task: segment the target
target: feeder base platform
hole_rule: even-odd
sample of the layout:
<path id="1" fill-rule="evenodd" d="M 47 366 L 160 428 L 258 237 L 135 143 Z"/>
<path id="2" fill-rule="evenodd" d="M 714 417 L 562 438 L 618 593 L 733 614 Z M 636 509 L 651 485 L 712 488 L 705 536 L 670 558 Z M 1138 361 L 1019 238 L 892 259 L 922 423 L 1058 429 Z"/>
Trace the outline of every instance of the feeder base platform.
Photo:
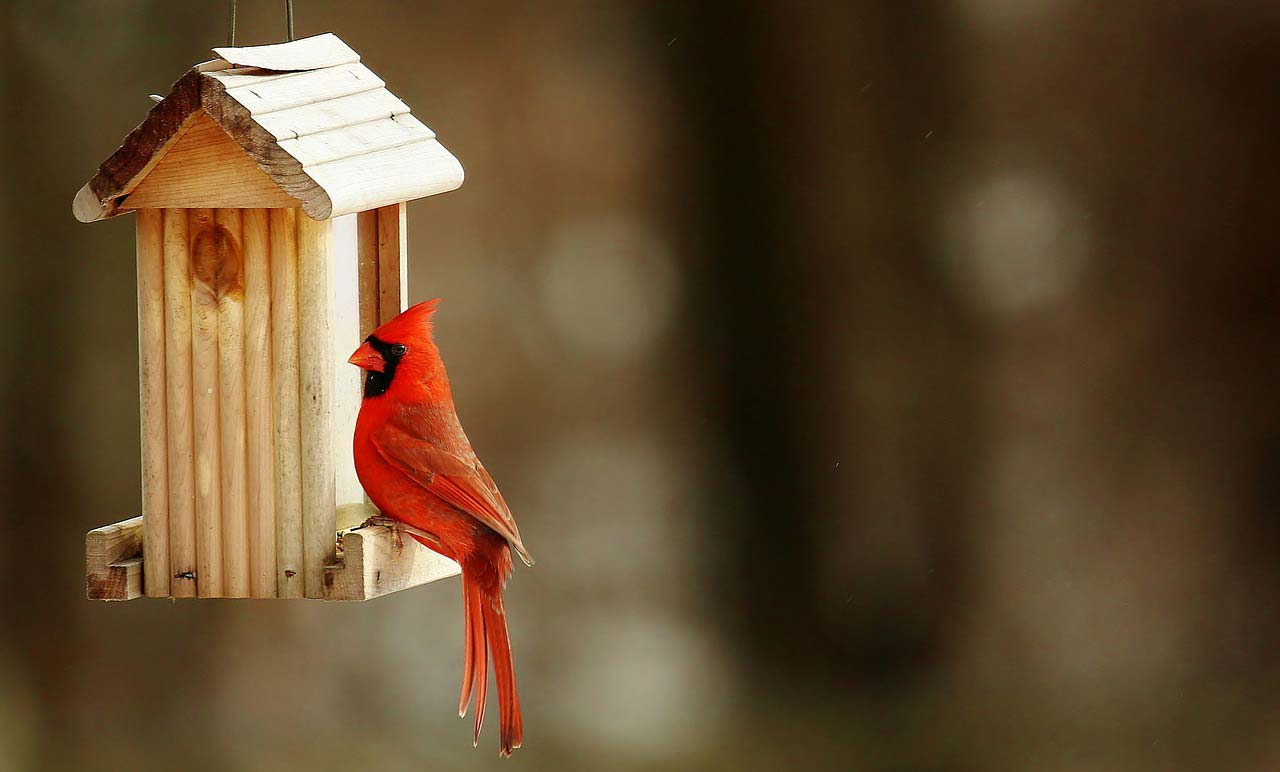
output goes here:
<path id="1" fill-rule="evenodd" d="M 339 524 L 358 523 L 337 532 L 336 561 L 324 567 L 320 599 L 338 601 L 364 601 L 459 574 L 459 565 L 423 546 L 406 533 L 398 546 L 390 528 L 382 525 L 363 526 L 358 524 L 374 512 L 361 506 L 351 505 L 339 509 Z M 139 516 L 89 531 L 86 536 L 86 590 L 89 600 L 124 601 L 144 596 L 143 518 Z"/>

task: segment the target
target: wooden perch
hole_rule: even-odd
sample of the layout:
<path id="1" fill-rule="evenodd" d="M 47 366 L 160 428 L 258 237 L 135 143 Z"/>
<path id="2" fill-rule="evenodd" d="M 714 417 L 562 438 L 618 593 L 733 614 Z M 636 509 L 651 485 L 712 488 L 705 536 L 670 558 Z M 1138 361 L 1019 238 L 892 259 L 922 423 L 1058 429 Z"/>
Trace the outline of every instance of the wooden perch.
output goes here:
<path id="1" fill-rule="evenodd" d="M 336 560 L 323 568 L 321 599 L 338 601 L 363 601 L 456 575 L 460 572 L 457 564 L 421 545 L 411 537 L 415 534 L 432 537 L 409 526 L 399 526 L 400 539 L 385 525 L 361 525 L 345 528 L 337 534 L 340 546 Z M 141 516 L 90 531 L 86 536 L 87 578 L 87 597 L 91 600 L 129 600 L 143 596 L 143 518 Z M 346 526 L 375 511 L 363 503 L 341 507 L 335 519 Z"/>
<path id="2" fill-rule="evenodd" d="M 143 517 L 139 516 L 118 523 L 93 530 L 86 535 L 86 595 L 89 600 L 129 600 L 143 596 Z"/>
<path id="3" fill-rule="evenodd" d="M 402 526 L 403 535 L 398 546 L 391 528 L 380 525 L 362 525 L 339 532 L 342 547 L 337 563 L 325 567 L 323 599 L 327 600 L 362 601 L 459 574 L 458 564 L 432 551 L 408 536 L 411 529 Z"/>

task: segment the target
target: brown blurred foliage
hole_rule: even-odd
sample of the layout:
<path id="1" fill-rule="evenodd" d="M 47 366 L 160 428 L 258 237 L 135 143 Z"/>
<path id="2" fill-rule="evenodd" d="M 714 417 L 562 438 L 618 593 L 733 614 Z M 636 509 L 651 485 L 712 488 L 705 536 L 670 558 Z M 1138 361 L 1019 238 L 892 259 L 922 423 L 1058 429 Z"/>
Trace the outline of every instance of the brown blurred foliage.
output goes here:
<path id="1" fill-rule="evenodd" d="M 438 328 L 465 425 L 514 508 L 539 565 L 515 574 L 509 600 L 528 744 L 511 763 L 533 769 L 1255 770 L 1280 766 L 1280 631 L 1276 462 L 1280 446 L 1280 333 L 1273 189 L 1280 174 L 1280 8 L 1274 2 L 1018 0 L 886 3 L 299 3 L 298 35 L 338 32 L 441 137 L 468 169 L 461 191 L 410 205 L 411 297 L 444 297 Z M 130 217 L 82 227 L 70 217 L 71 196 L 173 80 L 225 39 L 225 4 L 91 1 L 5 4 L 0 51 L 4 354 L 0 469 L 6 494 L 0 652 L 0 767 L 5 770 L 472 769 L 494 764 L 492 727 L 474 752 L 451 708 L 460 677 L 462 621 L 453 581 L 358 605 L 238 601 L 91 603 L 83 600 L 83 532 L 138 508 L 135 280 Z M 240 2 L 240 44 L 281 38 L 281 3 Z"/>

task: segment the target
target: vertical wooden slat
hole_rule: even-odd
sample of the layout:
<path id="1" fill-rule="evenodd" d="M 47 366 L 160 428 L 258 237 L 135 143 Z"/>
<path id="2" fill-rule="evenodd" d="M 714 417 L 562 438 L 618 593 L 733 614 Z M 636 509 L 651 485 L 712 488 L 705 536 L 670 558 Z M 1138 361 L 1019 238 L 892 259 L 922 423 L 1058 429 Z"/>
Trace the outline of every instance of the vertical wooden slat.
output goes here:
<path id="1" fill-rule="evenodd" d="M 298 227 L 300 427 L 302 454 L 302 487 L 305 596 L 322 597 L 323 567 L 334 559 L 336 515 L 336 502 L 332 440 L 333 428 L 332 385 L 333 381 L 331 256 L 332 223 L 298 216 Z"/>
<path id="2" fill-rule="evenodd" d="M 273 433 L 271 403 L 267 396 L 272 393 L 270 265 L 269 209 L 246 209 L 243 215 L 243 241 L 245 264 L 245 303 L 246 469 L 250 593 L 252 597 L 276 597 L 276 576 Z"/>
<path id="3" fill-rule="evenodd" d="M 360 295 L 361 239 L 359 215 L 345 215 L 333 219 L 333 241 L 331 263 L 333 294 L 332 337 L 334 369 L 333 394 L 333 442 L 336 503 L 340 510 L 344 505 L 364 502 L 365 495 L 356 472 L 352 450 L 355 426 L 362 399 L 362 371 L 346 361 L 365 336 L 361 334 L 361 312 L 365 304 Z"/>
<path id="4" fill-rule="evenodd" d="M 169 593 L 169 544 L 165 365 L 164 242 L 163 213 L 156 208 L 138 211 L 136 233 L 138 284 L 140 385 L 141 389 L 142 506 L 144 522 L 144 586 L 147 596 L 166 597 Z"/>
<path id="5" fill-rule="evenodd" d="M 273 389 L 272 394 L 274 430 L 277 591 L 281 598 L 299 598 L 304 596 L 301 471 L 302 463 L 299 416 L 298 275 L 297 209 L 271 209 L 270 214 Z"/>
<path id="6" fill-rule="evenodd" d="M 193 461 L 191 284 L 187 210 L 166 208 L 163 212 L 166 333 L 166 400 L 168 447 L 169 557 L 167 574 L 170 595 L 174 597 L 194 597 L 197 592 L 196 569 L 195 473 Z"/>
<path id="7" fill-rule="evenodd" d="M 406 204 L 402 202 L 378 208 L 379 254 L 379 321 L 384 324 L 403 310 L 407 292 L 407 223 Z"/>
<path id="8" fill-rule="evenodd" d="M 246 442 L 245 343 L 244 315 L 245 287 L 243 244 L 243 209 L 217 209 L 215 219 L 223 245 L 218 280 L 219 410 L 221 469 L 224 591 L 226 597 L 248 597 L 250 592 L 248 541 Z"/>
<path id="9" fill-rule="evenodd" d="M 361 340 L 368 337 L 379 325 L 379 244 L 378 209 L 359 212 L 357 216 L 357 247 L 360 336 Z"/>
<path id="10" fill-rule="evenodd" d="M 217 285 L 221 251 L 225 251 L 225 237 L 220 237 L 212 209 L 193 209 L 188 211 L 191 242 L 191 276 L 193 421 L 194 459 L 196 489 L 195 508 L 196 517 L 197 587 L 199 597 L 221 597 L 224 591 L 223 574 L 221 514 L 221 484 L 219 434 L 219 381 Z"/>

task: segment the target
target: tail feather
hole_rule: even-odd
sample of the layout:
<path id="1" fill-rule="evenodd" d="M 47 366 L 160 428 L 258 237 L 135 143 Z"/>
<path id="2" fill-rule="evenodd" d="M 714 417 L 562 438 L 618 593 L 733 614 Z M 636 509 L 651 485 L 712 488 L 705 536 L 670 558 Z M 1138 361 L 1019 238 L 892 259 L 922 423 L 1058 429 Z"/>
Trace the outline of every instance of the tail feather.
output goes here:
<path id="1" fill-rule="evenodd" d="M 477 665 L 476 659 L 483 645 L 483 620 L 478 603 L 478 594 L 475 590 L 474 583 L 464 575 L 462 582 L 465 630 L 464 635 L 464 667 L 459 708 L 459 716 L 464 718 L 473 693 L 477 669 L 487 667 L 485 663 Z M 481 641 L 480 646 L 476 644 L 477 638 Z"/>
<path id="2" fill-rule="evenodd" d="M 514 664 L 511 652 L 501 590 L 497 590 L 492 596 L 484 599 L 483 612 L 490 649 L 493 653 L 494 671 L 499 698 L 500 726 L 500 754 L 509 757 L 513 749 L 522 747 L 523 723 L 515 682 Z"/>
<path id="3" fill-rule="evenodd" d="M 478 642 L 479 654 L 477 659 L 478 665 L 476 676 L 476 707 L 473 738 L 473 747 L 478 747 L 479 737 L 485 716 L 487 697 L 487 676 L 488 668 L 486 646 L 483 636 Z"/>
<path id="4" fill-rule="evenodd" d="M 482 611 L 483 601 L 479 586 L 474 577 L 464 570 L 462 577 L 465 628 L 463 681 L 458 716 L 463 717 L 474 692 L 476 699 L 473 745 L 478 746 L 478 738 L 482 727 L 486 706 L 488 665 L 485 629 L 485 618 Z"/>
<path id="5" fill-rule="evenodd" d="M 464 566 L 462 578 L 466 629 L 463 680 L 459 712 L 463 716 L 474 693 L 476 706 L 473 741 L 477 745 L 486 710 L 488 657 L 492 651 L 498 701 L 500 728 L 500 755 L 507 756 L 522 744 L 523 724 L 515 682 L 515 676 L 500 582 L 487 583 L 483 581 L 484 574 L 470 571 Z"/>

